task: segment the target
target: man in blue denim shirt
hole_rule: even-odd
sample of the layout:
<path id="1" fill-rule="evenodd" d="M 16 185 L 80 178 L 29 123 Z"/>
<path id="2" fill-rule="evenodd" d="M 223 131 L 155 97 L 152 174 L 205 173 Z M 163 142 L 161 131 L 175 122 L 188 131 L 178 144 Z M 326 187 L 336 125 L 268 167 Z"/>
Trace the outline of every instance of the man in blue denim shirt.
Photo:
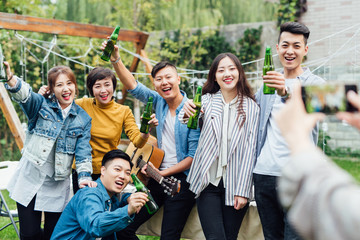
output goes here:
<path id="1" fill-rule="evenodd" d="M 97 188 L 85 188 L 80 190 L 71 200 L 63 212 L 53 232 L 51 239 L 57 240 L 66 239 L 88 240 L 102 237 L 103 240 L 108 239 L 115 239 L 115 232 L 124 228 L 130 224 L 134 218 L 135 213 L 139 211 L 148 200 L 146 194 L 141 192 L 130 194 L 123 194 L 120 203 L 115 195 L 123 190 L 129 182 L 132 163 L 129 156 L 121 150 L 112 150 L 104 155 L 102 162 L 101 175 L 97 182 Z"/>
<path id="2" fill-rule="evenodd" d="M 303 85 L 314 85 L 324 83 L 324 80 L 310 72 L 309 68 L 302 68 L 301 63 L 308 50 L 307 41 L 310 33 L 308 27 L 296 22 L 289 22 L 281 25 L 278 43 L 276 47 L 279 55 L 279 59 L 284 68 L 282 73 L 274 71 L 269 71 L 264 77 L 264 82 L 270 87 L 276 88 L 278 94 L 263 94 L 263 86 L 259 89 L 255 96 L 257 101 L 260 106 L 260 120 L 258 133 L 257 150 L 257 160 L 254 171 L 255 198 L 257 205 L 265 239 L 268 240 L 276 240 L 285 239 L 290 240 L 300 239 L 298 235 L 288 223 L 286 214 L 279 202 L 277 196 L 277 179 L 281 174 L 281 169 L 290 159 L 290 151 L 273 117 L 275 113 L 285 106 L 285 100 L 289 95 L 291 87 L 297 82 Z M 312 136 L 315 145 L 317 142 L 318 128 L 314 128 Z"/>
<path id="3" fill-rule="evenodd" d="M 181 181 L 181 189 L 179 193 L 173 197 L 167 196 L 160 185 L 151 178 L 148 185 L 152 195 L 159 206 L 164 205 L 164 212 L 161 233 L 161 239 L 166 239 L 173 240 L 180 239 L 181 233 L 192 208 L 195 202 L 194 195 L 189 189 L 189 185 L 186 181 L 186 177 L 194 156 L 197 147 L 200 130 L 189 129 L 185 124 L 181 124 L 178 119 L 178 115 L 184 104 L 187 100 L 186 94 L 179 89 L 180 79 L 175 66 L 168 62 L 160 62 L 154 66 L 151 74 L 153 78 L 154 87 L 156 91 L 151 90 L 137 81 L 124 65 L 121 61 L 117 45 L 115 48 L 110 59 L 119 78 L 122 82 L 125 88 L 136 98 L 145 103 L 146 103 L 149 97 L 153 96 L 153 104 L 159 123 L 157 129 L 158 147 L 165 151 L 165 157 L 159 169 L 159 173 L 165 177 L 173 176 Z M 134 222 L 125 229 L 117 234 L 118 239 L 137 239 L 135 232 L 139 226 L 151 217 L 144 208 L 135 218 Z M 106 42 L 104 42 L 102 48 L 106 47 Z"/>

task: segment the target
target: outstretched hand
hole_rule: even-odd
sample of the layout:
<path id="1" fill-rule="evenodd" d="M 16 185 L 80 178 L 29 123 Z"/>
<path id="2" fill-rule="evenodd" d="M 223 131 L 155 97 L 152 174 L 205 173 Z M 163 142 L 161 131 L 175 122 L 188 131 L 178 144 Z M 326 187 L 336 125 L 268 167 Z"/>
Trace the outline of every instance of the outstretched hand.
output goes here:
<path id="1" fill-rule="evenodd" d="M 321 120 L 326 116 L 322 113 L 314 113 L 308 114 L 305 109 L 301 96 L 301 89 L 300 84 L 296 84 L 292 96 L 283 109 L 277 113 L 274 117 L 283 136 L 289 145 L 289 147 L 293 154 L 297 153 L 306 148 L 313 145 L 310 138 L 310 134 L 315 125 L 317 121 Z"/>
<path id="2" fill-rule="evenodd" d="M 7 76 L 8 80 L 7 78 L 7 83 L 10 87 L 14 87 L 17 81 L 12 72 L 11 73 L 10 64 L 6 61 L 3 62 L 3 63 L 5 67 L 5 69 Z"/>

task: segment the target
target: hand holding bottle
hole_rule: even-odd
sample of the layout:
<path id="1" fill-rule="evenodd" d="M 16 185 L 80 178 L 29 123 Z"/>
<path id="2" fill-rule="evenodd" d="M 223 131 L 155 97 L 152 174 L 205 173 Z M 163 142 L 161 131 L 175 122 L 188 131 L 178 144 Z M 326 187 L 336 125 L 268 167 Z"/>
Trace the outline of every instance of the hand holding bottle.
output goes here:
<path id="1" fill-rule="evenodd" d="M 114 45 L 114 49 L 111 54 L 110 59 L 111 62 L 115 62 L 116 60 L 120 58 L 119 47 L 116 45 Z M 102 44 L 100 49 L 101 49 L 103 52 L 106 47 L 108 42 L 109 41 L 104 41 Z M 108 40 L 111 37 L 107 37 Z"/>
<path id="2" fill-rule="evenodd" d="M 267 73 L 275 70 L 275 66 L 274 66 L 272 54 L 271 47 L 269 46 L 266 47 L 265 56 L 263 70 L 263 77 L 269 74 Z M 264 81 L 263 89 L 263 93 L 266 94 L 274 94 L 276 89 L 269 86 Z"/>
<path id="3" fill-rule="evenodd" d="M 196 106 L 193 101 L 192 99 L 188 99 L 184 104 L 183 108 L 185 113 L 184 117 L 188 117 L 187 118 L 194 115 L 196 111 Z"/>
<path id="4" fill-rule="evenodd" d="M 149 117 L 151 118 L 148 122 L 149 129 L 147 133 L 145 133 L 141 132 L 141 134 L 142 138 L 147 139 L 149 137 L 151 129 L 154 127 L 158 126 L 159 124 L 159 122 L 157 118 L 156 117 L 155 113 L 154 113 Z M 142 121 L 142 116 L 141 119 Z"/>
<path id="5" fill-rule="evenodd" d="M 149 201 L 147 194 L 146 194 L 142 192 L 137 192 L 130 195 L 127 200 L 128 204 L 128 215 L 130 216 L 135 213 L 138 213 L 141 209 L 146 203 L 148 201 Z"/>
<path id="6" fill-rule="evenodd" d="M 265 84 L 270 88 L 274 88 L 277 90 L 277 94 L 281 96 L 287 95 L 285 83 L 285 78 L 283 74 L 275 71 L 269 71 L 265 74 L 267 75 L 263 75 L 263 79 Z"/>
<path id="7" fill-rule="evenodd" d="M 132 179 L 137 191 L 137 192 L 146 193 L 147 195 L 148 200 L 145 206 L 149 214 L 154 214 L 159 208 L 157 204 L 150 193 L 150 192 L 144 184 L 139 180 L 135 174 L 131 174 Z"/>
<path id="8" fill-rule="evenodd" d="M 152 110 L 153 104 L 153 98 L 151 95 L 148 99 L 147 104 L 146 104 L 144 112 L 141 117 L 141 123 L 140 132 L 145 134 L 149 133 L 150 126 L 151 120 L 155 121 L 154 118 L 151 118 L 153 109 Z"/>
<path id="9" fill-rule="evenodd" d="M 103 54 L 101 55 L 101 59 L 105 61 L 109 61 L 111 57 L 111 55 L 115 48 L 118 37 L 119 31 L 120 31 L 120 27 L 118 26 L 117 25 L 110 37 L 108 38 L 107 43 L 104 49 L 101 50 L 103 50 Z"/>

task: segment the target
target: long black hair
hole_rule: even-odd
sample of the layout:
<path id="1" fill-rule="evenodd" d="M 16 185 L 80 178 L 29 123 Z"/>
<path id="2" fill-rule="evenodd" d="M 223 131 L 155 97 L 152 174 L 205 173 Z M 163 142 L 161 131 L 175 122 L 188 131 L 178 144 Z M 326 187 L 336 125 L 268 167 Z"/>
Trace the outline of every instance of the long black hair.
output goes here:
<path id="1" fill-rule="evenodd" d="M 234 54 L 230 53 L 221 53 L 214 59 L 211 65 L 208 76 L 207 80 L 204 84 L 202 92 L 203 95 L 207 93 L 215 93 L 219 91 L 220 87 L 216 80 L 216 74 L 220 61 L 225 58 L 229 57 L 235 65 L 239 73 L 239 77 L 238 81 L 236 85 L 239 104 L 238 107 L 239 116 L 243 114 L 243 120 L 240 125 L 242 126 L 246 119 L 245 112 L 242 105 L 243 105 L 244 97 L 247 97 L 255 101 L 254 95 L 251 87 L 246 78 L 245 73 L 240 61 Z"/>

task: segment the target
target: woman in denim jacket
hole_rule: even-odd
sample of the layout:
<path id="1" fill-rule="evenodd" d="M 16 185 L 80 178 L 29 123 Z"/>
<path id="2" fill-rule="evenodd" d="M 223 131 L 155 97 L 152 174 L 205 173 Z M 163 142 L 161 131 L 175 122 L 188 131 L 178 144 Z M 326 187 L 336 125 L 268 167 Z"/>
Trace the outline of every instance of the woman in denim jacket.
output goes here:
<path id="1" fill-rule="evenodd" d="M 92 179 L 95 181 L 100 177 L 102 161 L 104 155 L 111 150 L 117 149 L 117 146 L 120 144 L 122 132 L 124 132 L 137 149 L 144 146 L 151 133 L 141 133 L 137 125 L 131 110 L 128 106 L 122 105 L 116 102 L 113 96 L 115 92 L 117 84 L 117 80 L 113 71 L 107 68 L 97 67 L 90 71 L 87 77 L 86 82 L 87 89 L 91 97 L 89 98 L 85 97 L 76 99 L 74 102 L 88 113 L 92 119 L 91 139 L 90 143 L 92 150 L 92 164 L 93 170 Z M 78 175 L 73 164 L 73 172 L 72 177 L 74 194 L 79 190 L 78 183 Z M 46 97 L 49 95 L 49 87 L 45 85 L 40 88 L 38 93 Z M 153 113 L 149 122 L 153 126 L 158 126 L 158 121 Z"/>
<path id="2" fill-rule="evenodd" d="M 73 102 L 77 91 L 77 86 L 75 76 L 70 68 L 63 66 L 53 67 L 48 73 L 48 82 L 52 96 L 48 99 L 32 91 L 31 87 L 11 73 L 9 64 L 5 62 L 8 79 L 6 86 L 15 101 L 19 103 L 28 119 L 28 128 L 20 162 L 16 173 L 12 178 L 8 187 L 11 198 L 16 201 L 19 215 L 21 239 L 50 239 L 53 230 L 69 198 L 71 165 L 75 156 L 80 188 L 86 185 L 95 186 L 91 179 L 92 168 L 91 161 L 91 148 L 89 143 L 90 137 L 91 119 L 87 113 Z M 44 231 L 41 230 L 41 217 L 43 211 L 45 215 Z"/>

